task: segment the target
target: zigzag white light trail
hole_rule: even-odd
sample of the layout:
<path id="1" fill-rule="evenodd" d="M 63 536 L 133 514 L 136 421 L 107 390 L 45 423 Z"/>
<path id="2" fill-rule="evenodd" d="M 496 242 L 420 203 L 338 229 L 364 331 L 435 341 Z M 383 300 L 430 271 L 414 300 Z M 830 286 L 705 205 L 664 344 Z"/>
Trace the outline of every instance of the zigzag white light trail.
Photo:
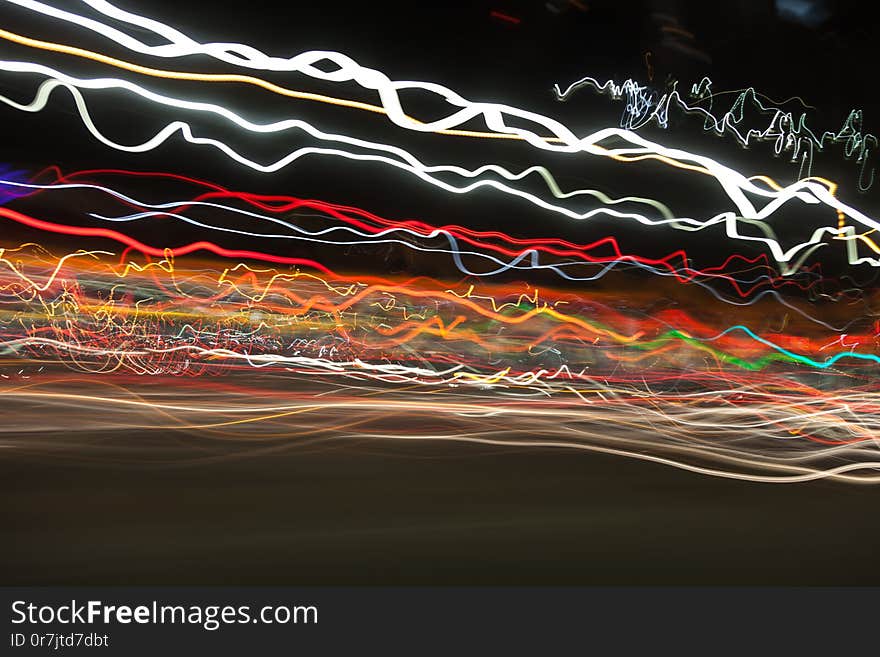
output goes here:
<path id="1" fill-rule="evenodd" d="M 647 225 L 666 225 L 685 230 L 700 230 L 716 224 L 723 224 L 729 238 L 766 244 L 777 263 L 784 264 L 803 254 L 804 250 L 822 244 L 825 236 L 837 237 L 852 242 L 861 238 L 850 226 L 842 230 L 836 226 L 817 228 L 810 240 L 783 251 L 777 240 L 740 234 L 736 225 L 741 219 L 764 219 L 794 198 L 812 204 L 823 203 L 871 229 L 880 228 L 880 224 L 841 202 L 822 184 L 806 180 L 790 185 L 778 192 L 760 188 L 744 176 L 708 158 L 673 149 L 668 149 L 643 139 L 631 131 L 603 129 L 583 139 L 584 150 L 589 153 L 633 156 L 657 154 L 680 161 L 690 161 L 706 168 L 718 181 L 736 206 L 738 212 L 724 212 L 702 222 L 686 218 L 651 219 L 642 215 L 601 208 L 581 213 L 548 202 L 534 195 L 493 180 L 479 180 L 467 186 L 457 187 L 430 175 L 436 172 L 450 172 L 466 177 L 477 177 L 488 170 L 510 180 L 519 180 L 537 171 L 545 180 L 553 179 L 544 167 L 531 167 L 517 175 L 498 165 L 487 165 L 471 171 L 461 167 L 444 165 L 427 166 L 403 149 L 339 135 L 323 133 L 306 122 L 294 119 L 268 124 L 256 124 L 221 106 L 182 100 L 154 93 L 127 81 L 116 79 L 81 80 L 35 63 L 0 61 L 0 70 L 38 73 L 51 77 L 40 86 L 32 103 L 22 104 L 0 95 L 0 101 L 23 111 L 37 112 L 45 107 L 53 89 L 64 86 L 73 95 L 82 119 L 92 134 L 106 145 L 131 152 L 142 152 L 154 149 L 178 131 L 191 143 L 213 146 L 240 163 L 262 172 L 276 171 L 308 154 L 336 155 L 356 160 L 377 161 L 411 172 L 423 180 L 449 192 L 465 193 L 487 186 L 524 199 L 540 207 L 577 219 L 584 219 L 601 214 L 636 220 Z M 315 137 L 394 154 L 401 158 L 403 162 L 383 156 L 320 148 L 301 148 L 269 165 L 262 165 L 243 156 L 222 141 L 194 136 L 188 123 L 179 120 L 169 124 L 151 139 L 139 145 L 129 146 L 119 144 L 103 136 L 91 120 L 79 86 L 92 89 L 121 88 L 163 105 L 216 114 L 249 131 L 268 133 L 298 128 Z M 634 149 L 605 149 L 595 145 L 612 136 L 623 138 L 642 146 Z M 850 263 L 880 266 L 880 259 L 859 257 L 853 244 L 846 250 Z M 754 191 L 773 199 L 759 212 L 743 193 Z M 567 198 L 584 194 L 595 196 L 600 194 L 591 190 L 579 190 L 561 195 Z M 661 204 L 647 199 L 637 199 L 656 207 Z M 795 270 L 790 266 L 783 269 L 784 274 Z"/>
<path id="2" fill-rule="evenodd" d="M 481 114 L 490 130 L 506 134 L 515 134 L 536 147 L 561 152 L 588 151 L 604 138 L 579 140 L 567 127 L 552 118 L 503 104 L 468 101 L 447 87 L 427 82 L 395 82 L 379 71 L 362 67 L 344 54 L 328 51 L 312 51 L 287 59 L 267 56 L 255 48 L 241 44 L 201 44 L 165 24 L 117 8 L 103 0 L 82 0 L 93 8 L 117 20 L 130 23 L 170 41 L 167 45 L 149 46 L 108 25 L 32 0 L 5 0 L 39 12 L 77 24 L 97 32 L 136 52 L 162 57 L 177 57 L 195 54 L 206 54 L 226 62 L 263 70 L 297 72 L 322 80 L 336 82 L 353 80 L 365 88 L 376 90 L 389 117 L 396 125 L 423 132 L 434 132 L 455 128 Z M 465 108 L 449 116 L 432 122 L 415 122 L 403 112 L 397 90 L 417 88 L 437 94 L 450 104 Z M 541 125 L 562 143 L 551 142 L 531 131 L 506 126 L 502 120 L 505 114 Z M 336 64 L 339 70 L 328 73 L 314 65 L 326 61 Z M 744 190 L 761 195 L 764 190 L 751 184 L 741 185 Z M 682 161 L 688 161 L 688 153 Z"/>
<path id="3" fill-rule="evenodd" d="M 436 131 L 458 126 L 479 114 L 483 115 L 491 129 L 506 133 L 516 133 L 532 144 L 548 150 L 602 152 L 597 142 L 613 134 L 579 140 L 562 125 L 550 118 L 496 103 L 474 103 L 467 101 L 447 88 L 429 83 L 406 82 L 396 83 L 377 71 L 361 67 L 340 53 L 321 52 L 305 53 L 290 59 L 271 58 L 253 48 L 239 44 L 200 44 L 167 25 L 121 10 L 102 0 L 88 0 L 87 4 L 108 16 L 153 32 L 171 42 L 165 46 L 148 46 L 109 26 L 32 0 L 9 0 L 24 7 L 74 23 L 100 33 L 135 51 L 165 57 L 173 57 L 199 53 L 208 54 L 229 63 L 267 70 L 295 70 L 320 79 L 335 81 L 354 79 L 367 88 L 376 88 L 391 120 L 399 125 L 421 131 Z M 451 104 L 466 108 L 439 121 L 424 123 L 411 121 L 402 111 L 396 90 L 416 87 L 439 94 Z M 553 144 L 532 132 L 507 128 L 501 118 L 504 113 L 536 122 L 552 131 L 562 141 L 562 145 Z M 712 160 L 709 168 L 736 205 L 740 215 L 746 218 L 757 218 L 754 207 L 723 180 L 733 172 L 716 169 L 720 166 Z M 609 151 L 611 155 L 634 154 L 638 156 L 652 154 L 705 164 L 689 154 L 651 151 L 651 146 L 641 143 L 646 152 Z M 338 71 L 326 73 L 313 64 L 328 58 L 340 67 Z M 776 259 L 783 264 L 789 262 L 796 252 L 783 253 L 768 244 Z M 767 194 L 761 188 L 740 180 L 737 186 L 753 194 Z M 854 264 L 865 263 L 877 266 L 876 258 L 856 258 Z M 797 192 L 797 196 L 806 202 L 815 202 Z M 845 239 L 859 239 L 854 235 L 841 235 Z M 728 233 L 736 233 L 735 227 L 728 226 Z M 836 207 L 838 211 L 850 215 L 844 208 Z M 742 239 L 757 239 L 738 236 Z"/>

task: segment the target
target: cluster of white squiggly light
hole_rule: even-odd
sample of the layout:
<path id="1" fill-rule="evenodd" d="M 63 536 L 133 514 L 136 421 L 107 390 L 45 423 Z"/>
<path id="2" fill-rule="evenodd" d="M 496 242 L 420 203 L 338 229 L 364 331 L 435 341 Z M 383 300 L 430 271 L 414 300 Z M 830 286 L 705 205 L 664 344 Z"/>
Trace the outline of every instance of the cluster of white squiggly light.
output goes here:
<path id="1" fill-rule="evenodd" d="M 765 105 L 753 87 L 736 92 L 736 97 L 727 110 L 718 114 L 712 112 L 713 99 L 720 94 L 713 93 L 711 80 L 705 77 L 692 86 L 689 97 L 697 100 L 689 102 L 682 98 L 675 83 L 671 90 L 660 93 L 630 78 L 619 84 L 610 80 L 603 82 L 587 75 L 563 89 L 558 84 L 553 87 L 557 100 L 566 101 L 580 88 L 591 88 L 616 100 L 624 99 L 624 110 L 619 126 L 629 130 L 637 130 L 652 123 L 668 129 L 670 109 L 675 108 L 684 113 L 702 117 L 704 129 L 718 135 L 731 134 L 739 145 L 746 147 L 755 141 L 772 143 L 775 156 L 789 151 L 791 162 L 799 164 L 798 178 L 811 177 L 816 153 L 824 151 L 828 145 L 842 143 L 845 158 L 854 158 L 860 169 L 858 183 L 860 191 L 867 191 L 873 185 L 875 177 L 874 168 L 867 168 L 872 153 L 880 144 L 875 134 L 862 132 L 863 111 L 856 109 L 851 110 L 838 132 L 824 131 L 820 136 L 807 126 L 807 115 L 803 112 L 796 114 L 772 103 Z M 761 116 L 771 115 L 764 128 L 743 128 L 748 109 Z M 708 108 L 700 105 L 704 101 L 708 103 Z"/>

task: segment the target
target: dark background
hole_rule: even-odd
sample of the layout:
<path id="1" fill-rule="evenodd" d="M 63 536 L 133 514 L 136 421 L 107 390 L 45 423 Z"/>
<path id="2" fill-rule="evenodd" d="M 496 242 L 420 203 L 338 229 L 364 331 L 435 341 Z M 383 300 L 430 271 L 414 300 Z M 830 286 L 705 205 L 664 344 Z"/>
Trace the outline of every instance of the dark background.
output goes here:
<path id="1" fill-rule="evenodd" d="M 317 454 L 290 453 L 181 468 L 138 468 L 26 462 L 6 456 L 2 462 L 4 584 L 13 584 L 457 584 L 877 584 L 877 490 L 830 483 L 770 485 L 721 480 L 617 458 L 537 450 L 515 453 L 463 447 L 455 452 L 348 446 Z M 110 441 L 129 440 L 117 434 Z"/>
<path id="2" fill-rule="evenodd" d="M 177 468 L 85 465 L 19 457 L 10 450 L 0 450 L 0 542 L 5 584 L 90 583 L 113 584 L 550 583 L 880 584 L 875 555 L 880 541 L 876 518 L 878 489 L 820 482 L 785 486 L 724 481 L 609 457 L 548 451 L 504 452 L 476 449 L 394 451 L 353 446 L 317 454 L 297 453 Z M 149 1 L 119 5 L 176 25 L 198 40 L 247 42 L 278 56 L 313 49 L 339 50 L 395 79 L 429 80 L 450 86 L 468 98 L 500 101 L 564 118 L 578 133 L 615 122 L 622 108 L 583 91 L 565 106 L 554 101 L 549 87 L 583 77 L 652 80 L 660 87 L 669 74 L 688 84 L 709 73 L 717 90 L 754 86 L 777 100 L 797 94 L 816 107 L 810 120 L 820 129 L 838 130 L 850 108 L 864 108 L 868 132 L 879 113 L 870 81 L 876 74 L 876 28 L 858 2 L 818 3 L 798 21 L 783 10 L 812 3 L 734 2 L 589 2 L 586 12 L 563 2 L 394 3 L 273 3 L 257 0 L 236 4 Z M 34 170 L 55 162 L 68 170 L 101 166 L 171 169 L 251 191 L 281 192 L 362 206 L 385 216 L 469 225 L 503 225 L 513 234 L 534 234 L 533 210 L 490 194 L 451 199 L 388 172 L 346 166 L 344 184 L 338 181 L 339 162 L 312 160 L 278 176 L 264 177 L 177 143 L 140 157 L 111 152 L 93 141 L 72 115 L 69 97 L 41 115 L 21 117 L 4 108 L 7 162 Z M 440 162 L 458 158 L 523 165 L 522 153 L 503 145 L 470 146 L 412 137 L 412 150 Z M 123 55 L 96 38 L 71 30 L 51 31 L 49 20 L 30 21 L 23 10 L 3 6 L 1 20 L 13 30 Z M 797 171 L 758 147 L 745 153 L 723 138 L 705 151 L 734 163 L 793 177 Z M 351 110 L 302 106 L 302 114 L 376 139 L 390 134 L 381 117 L 360 117 L 351 125 Z M 876 192 L 854 193 L 857 167 L 836 157 L 823 160 L 823 174 L 850 183 L 840 194 L 865 209 L 877 208 Z M 650 176 L 622 181 L 585 165 L 565 173 L 568 185 L 597 176 L 612 193 L 667 184 Z M 248 90 L 235 103 L 266 119 L 290 114 L 289 103 Z M 121 139 L 140 114 L 139 108 L 109 104 L 98 122 Z M 671 14 L 692 35 L 684 50 L 665 41 L 651 12 Z M 645 131 L 659 139 L 706 145 L 698 125 L 675 131 Z M 579 237 L 564 220 L 538 218 L 543 233 Z M 331 87 L 300 79 L 299 88 L 328 92 Z M 695 238 L 713 265 L 721 255 Z M 7 58 L 18 57 L 23 49 L 3 45 Z M 632 231 L 633 248 L 649 241 Z M 518 19 L 519 24 L 492 15 L 493 11 Z"/>

